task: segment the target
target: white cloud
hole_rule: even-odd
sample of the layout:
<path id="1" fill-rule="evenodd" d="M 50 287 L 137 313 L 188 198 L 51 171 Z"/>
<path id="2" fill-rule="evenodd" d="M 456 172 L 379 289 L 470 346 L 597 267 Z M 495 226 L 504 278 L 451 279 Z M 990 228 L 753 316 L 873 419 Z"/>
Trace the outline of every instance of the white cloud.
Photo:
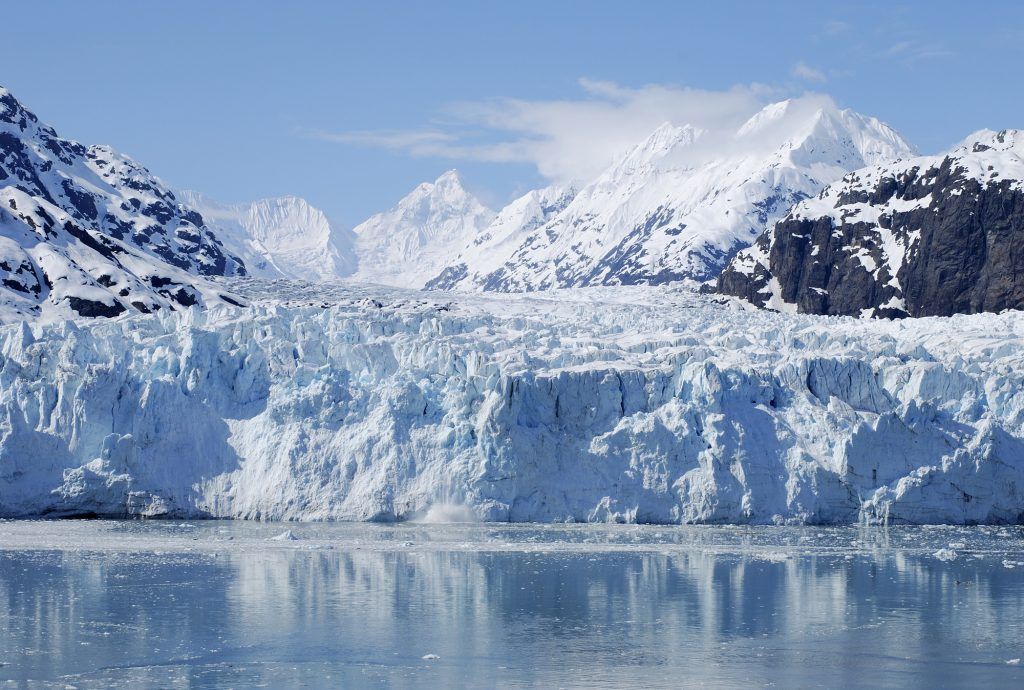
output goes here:
<path id="1" fill-rule="evenodd" d="M 654 84 L 631 89 L 608 81 L 580 79 L 581 98 L 540 101 L 508 98 L 454 104 L 445 111 L 452 121 L 447 127 L 410 131 L 304 132 L 308 136 L 344 144 L 373 146 L 415 155 L 497 162 L 533 163 L 542 175 L 557 182 L 590 179 L 626 150 L 638 143 L 664 122 L 687 123 L 703 129 L 735 128 L 759 109 L 772 89 L 756 84 L 718 91 Z"/>
<path id="2" fill-rule="evenodd" d="M 826 75 L 821 71 L 810 66 L 803 62 L 797 62 L 794 66 L 791 71 L 792 76 L 806 81 L 822 83 L 827 80 Z"/>

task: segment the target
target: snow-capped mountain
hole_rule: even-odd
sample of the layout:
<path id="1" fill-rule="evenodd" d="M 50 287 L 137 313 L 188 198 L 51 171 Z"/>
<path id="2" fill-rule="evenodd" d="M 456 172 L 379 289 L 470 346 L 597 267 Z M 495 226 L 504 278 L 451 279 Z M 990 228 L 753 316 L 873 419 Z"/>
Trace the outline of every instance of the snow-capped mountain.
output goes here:
<path id="1" fill-rule="evenodd" d="M 234 300 L 200 277 L 244 275 L 244 261 L 225 249 L 198 212 L 180 203 L 172 192 L 138 163 L 103 146 L 87 146 L 62 138 L 21 105 L 7 89 L 0 89 L 0 319 L 52 315 L 115 316 L 131 309 L 143 312 L 199 304 L 205 301 Z"/>
<path id="2" fill-rule="evenodd" d="M 184 190 L 178 195 L 186 204 L 199 211 L 230 251 L 243 258 L 251 276 L 274 278 L 286 278 L 321 282 L 346 277 L 355 271 L 357 263 L 352 232 L 330 221 L 324 213 L 302 198 L 291 196 L 266 199 L 244 204 L 220 204 L 197 192 Z"/>
<path id="3" fill-rule="evenodd" d="M 816 197 L 803 201 L 752 247 L 738 254 L 718 280 L 718 290 L 779 311 L 889 317 L 943 315 L 1024 308 L 1024 154 L 1024 131 L 979 131 L 944 155 L 917 157 L 854 171 Z"/>
<path id="4" fill-rule="evenodd" d="M 440 176 L 434 183 L 422 183 L 390 210 L 372 217 L 354 229 L 358 268 L 353 276 L 355 280 L 389 285 L 419 288 L 441 271 L 462 248 L 468 246 L 489 224 L 495 214 L 464 189 L 457 171 L 451 170 Z"/>
<path id="5" fill-rule="evenodd" d="M 827 98 L 807 97 L 768 105 L 734 132 L 714 132 L 666 123 L 589 184 L 582 187 L 563 208 L 548 218 L 532 212 L 523 228 L 501 231 L 502 242 L 481 252 L 467 246 L 430 285 L 437 287 L 507 291 L 529 291 L 559 287 L 610 284 L 660 283 L 683 279 L 706 280 L 715 277 L 736 250 L 748 246 L 798 201 L 813 195 L 852 169 L 913 154 L 913 148 L 892 129 L 877 120 L 838 108 Z"/>
<path id="6" fill-rule="evenodd" d="M 462 286 L 471 287 L 478 284 L 484 290 L 499 289 L 488 284 L 488 279 L 521 244 L 526 235 L 542 226 L 563 210 L 572 200 L 577 191 L 570 186 L 565 188 L 553 186 L 529 192 L 504 207 L 489 225 L 473 238 L 469 246 L 463 249 L 438 276 L 428 282 L 425 288 L 449 290 Z M 469 273 L 471 265 L 473 273 Z"/>

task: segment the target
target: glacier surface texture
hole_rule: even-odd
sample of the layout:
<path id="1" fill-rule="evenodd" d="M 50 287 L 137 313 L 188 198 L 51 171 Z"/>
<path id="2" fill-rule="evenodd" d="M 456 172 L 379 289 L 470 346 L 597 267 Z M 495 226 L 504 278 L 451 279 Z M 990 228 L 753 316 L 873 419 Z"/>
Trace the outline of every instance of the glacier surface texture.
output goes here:
<path id="1" fill-rule="evenodd" d="M 768 313 L 672 287 L 617 287 L 521 295 L 454 295 L 375 287 L 242 280 L 231 284 L 254 305 L 168 312 L 91 322 L 17 323 L 0 327 L 0 509 L 5 516 L 131 515 L 287 519 L 404 520 L 453 504 L 476 519 L 502 521 L 622 521 L 680 523 L 1020 522 L 1024 516 L 1024 381 L 1024 313 L 885 321 Z"/>

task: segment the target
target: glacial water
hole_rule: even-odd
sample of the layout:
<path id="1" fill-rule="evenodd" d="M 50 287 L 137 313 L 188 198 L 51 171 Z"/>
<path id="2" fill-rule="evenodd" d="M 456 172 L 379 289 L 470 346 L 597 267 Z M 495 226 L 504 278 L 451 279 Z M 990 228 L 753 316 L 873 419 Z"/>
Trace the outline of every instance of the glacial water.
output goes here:
<path id="1" fill-rule="evenodd" d="M 1024 603 L 1024 529 L 1015 527 L 862 528 L 310 524 L 142 521 L 0 522 L 0 687 L 30 688 L 381 687 L 806 687 L 1024 687 Z"/>

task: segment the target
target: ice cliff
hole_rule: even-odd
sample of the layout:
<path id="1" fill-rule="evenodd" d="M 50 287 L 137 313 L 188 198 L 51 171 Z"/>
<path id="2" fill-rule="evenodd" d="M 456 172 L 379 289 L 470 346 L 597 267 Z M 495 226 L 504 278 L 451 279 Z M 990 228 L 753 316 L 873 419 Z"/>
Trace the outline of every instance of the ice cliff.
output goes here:
<path id="1" fill-rule="evenodd" d="M 231 285 L 254 302 L 251 308 L 215 307 L 82 323 L 19 323 L 0 327 L 0 513 L 7 516 L 145 515 L 304 519 L 394 520 L 414 517 L 439 504 L 459 504 L 484 520 L 691 522 L 1020 522 L 1024 517 L 1024 314 L 1006 313 L 899 321 L 869 321 L 752 311 L 677 288 L 613 288 L 516 295 L 446 295 L 381 288 L 242 281 Z"/>

